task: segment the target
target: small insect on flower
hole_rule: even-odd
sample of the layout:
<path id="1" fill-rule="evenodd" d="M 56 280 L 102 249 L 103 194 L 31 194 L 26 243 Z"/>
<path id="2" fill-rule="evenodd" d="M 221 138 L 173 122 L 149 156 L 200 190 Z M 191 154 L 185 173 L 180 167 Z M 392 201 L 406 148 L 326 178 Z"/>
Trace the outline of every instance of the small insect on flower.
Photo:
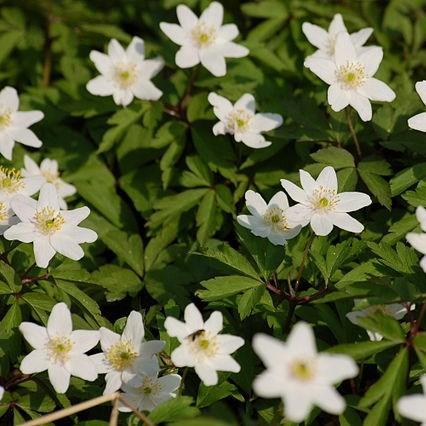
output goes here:
<path id="1" fill-rule="evenodd" d="M 216 385 L 218 381 L 217 371 L 240 372 L 240 365 L 229 355 L 244 344 L 244 340 L 240 337 L 227 334 L 219 334 L 223 327 L 223 319 L 222 314 L 218 311 L 214 311 L 211 315 L 208 320 L 204 322 L 201 313 L 194 304 L 190 304 L 185 308 L 184 317 L 186 322 L 182 322 L 172 317 L 167 317 L 164 325 L 168 334 L 172 337 L 177 337 L 181 345 L 172 352 L 171 357 L 172 362 L 178 367 L 194 367 L 197 374 L 206 386 Z"/>
<path id="2" fill-rule="evenodd" d="M 21 171 L 23 177 L 31 178 L 36 177 L 42 179 L 42 185 L 49 183 L 54 185 L 58 193 L 59 205 L 62 210 L 67 210 L 67 204 L 64 199 L 76 193 L 76 187 L 65 182 L 60 177 L 57 161 L 46 158 L 42 160 L 39 167 L 28 155 L 24 155 L 24 164 L 25 168 Z"/>
<path id="3" fill-rule="evenodd" d="M 422 112 L 408 119 L 408 126 L 413 129 L 419 131 L 426 132 L 426 112 Z M 424 80 L 416 83 L 415 87 L 418 94 L 424 104 L 426 105 L 426 80 Z"/>
<path id="4" fill-rule="evenodd" d="M 262 199 L 261 195 L 251 190 L 245 193 L 246 205 L 251 215 L 239 215 L 237 218 L 238 223 L 251 231 L 254 235 L 266 238 L 272 243 L 276 245 L 282 245 L 286 244 L 287 240 L 291 239 L 298 235 L 302 227 L 299 225 L 292 227 L 287 218 L 286 213 L 289 207 L 287 197 L 284 192 L 280 191 L 272 197 L 268 204 Z"/>
<path id="5" fill-rule="evenodd" d="M 163 349 L 165 342 L 157 340 L 148 341 L 144 341 L 145 331 L 142 316 L 139 312 L 132 311 L 127 320 L 126 325 L 121 336 L 104 327 L 100 327 L 100 341 L 103 352 L 91 356 L 99 374 L 105 374 L 106 386 L 103 394 L 109 394 L 119 390 L 123 382 L 132 379 L 136 373 L 136 364 L 143 365 L 144 362 L 148 362 L 159 352 Z"/>
<path id="6" fill-rule="evenodd" d="M 24 322 L 18 327 L 24 337 L 34 350 L 23 359 L 19 369 L 25 374 L 30 374 L 48 371 L 49 380 L 57 393 L 65 393 L 68 389 L 71 375 L 93 382 L 97 377 L 96 366 L 85 353 L 98 344 L 100 332 L 88 330 L 77 330 L 73 331 L 71 314 L 65 303 L 58 303 L 52 309 L 46 328 L 30 322 Z"/>
<path id="7" fill-rule="evenodd" d="M 372 46 L 361 51 L 357 51 L 349 34 L 342 32 L 337 35 L 334 56 L 330 59 L 315 56 L 307 58 L 304 65 L 330 86 L 328 90 L 328 101 L 333 111 L 340 111 L 349 105 L 355 109 L 363 121 L 370 121 L 372 117 L 372 109 L 370 101 L 392 102 L 396 95 L 389 86 L 373 77 L 377 71 L 383 57 L 382 47 Z"/>
<path id="8" fill-rule="evenodd" d="M 208 97 L 208 101 L 214 108 L 214 113 L 220 121 L 214 125 L 213 130 L 214 135 L 220 135 L 229 134 L 233 135 L 236 142 L 242 142 L 249 147 L 257 149 L 266 147 L 271 145 L 271 142 L 265 140 L 265 138 L 261 133 L 270 131 L 280 126 L 283 121 L 281 115 L 272 113 L 256 113 L 255 100 L 252 94 L 244 94 L 234 105 L 227 99 L 214 93 L 210 93 Z"/>
<path id="9" fill-rule="evenodd" d="M 12 160 L 12 152 L 16 141 L 17 142 L 30 147 L 38 148 L 42 146 L 42 142 L 38 138 L 29 128 L 33 124 L 43 120 L 44 114 L 40 111 L 18 111 L 19 107 L 19 98 L 16 89 L 9 87 L 5 87 L 0 93 L 0 153 L 8 160 Z"/>
<path id="10" fill-rule="evenodd" d="M 175 391 L 179 388 L 181 381 L 181 376 L 175 374 L 171 374 L 159 377 L 159 367 L 157 358 L 153 358 L 142 362 L 138 360 L 135 370 L 136 374 L 132 378 L 125 381 L 122 386 L 123 392 L 122 399 L 133 407 L 141 411 L 152 411 L 158 405 L 168 400 L 176 397 Z M 129 407 L 122 403 L 118 409 L 123 412 L 129 412 L 132 410 Z"/>
<path id="11" fill-rule="evenodd" d="M 319 50 L 305 59 L 316 58 L 333 59 L 337 35 L 342 32 L 348 33 L 341 14 L 335 14 L 329 26 L 328 31 L 316 25 L 306 22 L 302 24 L 302 30 L 309 42 Z M 372 46 L 363 47 L 367 40 L 373 32 L 373 28 L 365 28 L 349 35 L 357 52 L 360 53 L 366 49 L 368 49 Z"/>
<path id="12" fill-rule="evenodd" d="M 414 394 L 402 397 L 398 400 L 397 404 L 397 408 L 400 415 L 407 418 L 417 422 L 421 422 L 422 426 L 426 424 L 426 375 L 421 375 L 420 380 L 422 386 L 423 394 Z"/>
<path id="13" fill-rule="evenodd" d="M 331 166 L 327 166 L 321 172 L 315 181 L 307 171 L 300 170 L 300 179 L 302 188 L 300 188 L 288 180 L 282 179 L 281 184 L 293 200 L 299 203 L 287 209 L 286 214 L 289 222 L 294 226 L 298 224 L 304 226 L 310 224 L 315 234 L 320 236 L 324 236 L 329 234 L 335 226 L 350 232 L 359 233 L 363 231 L 364 227 L 360 222 L 349 215 L 348 212 L 356 211 L 371 204 L 371 198 L 366 194 L 359 192 L 346 192 L 338 193 L 338 185 L 336 172 Z"/>
<path id="14" fill-rule="evenodd" d="M 144 100 L 157 100 L 161 97 L 162 93 L 150 80 L 164 67 L 164 61 L 161 57 L 145 60 L 145 54 L 144 41 L 138 37 L 134 37 L 125 51 L 122 46 L 117 40 L 113 39 L 109 42 L 108 49 L 108 55 L 94 50 L 90 52 L 90 58 L 94 63 L 101 75 L 91 80 L 87 84 L 87 89 L 91 94 L 101 96 L 113 96 L 114 102 L 118 105 L 126 106 L 130 104 L 134 97 Z"/>
<path id="15" fill-rule="evenodd" d="M 299 322 L 293 328 L 285 343 L 273 337 L 263 334 L 255 334 L 253 341 L 253 348 L 267 369 L 254 380 L 253 387 L 256 394 L 266 398 L 282 398 L 284 403 L 285 415 L 288 420 L 299 423 L 304 420 L 315 405 L 327 412 L 334 414 L 341 414 L 344 410 L 346 405 L 345 401 L 335 389 L 334 385 L 348 378 L 355 377 L 358 373 L 358 368 L 353 359 L 345 355 L 318 353 L 313 332 L 311 326 L 303 322 Z"/>
<path id="16" fill-rule="evenodd" d="M 199 18 L 185 5 L 178 5 L 176 11 L 180 25 L 161 22 L 160 27 L 163 32 L 175 43 L 181 46 L 176 55 L 175 60 L 177 65 L 181 68 L 190 68 L 200 63 L 215 76 L 219 77 L 226 75 L 226 65 L 225 58 L 240 58 L 248 55 L 249 51 L 247 48 L 232 42 L 239 34 L 238 27 L 234 24 L 228 24 L 222 25 L 224 12 L 222 4 L 213 1 L 202 13 Z"/>
<path id="17" fill-rule="evenodd" d="M 72 210 L 60 210 L 57 191 L 53 184 L 47 183 L 41 188 L 38 202 L 24 195 L 16 195 L 11 201 L 11 208 L 20 221 L 5 231 L 4 237 L 9 240 L 17 240 L 26 243 L 33 243 L 34 254 L 37 266 L 41 268 L 46 268 L 56 252 L 73 260 L 79 260 L 85 255 L 79 244 L 94 242 L 97 238 L 97 234 L 92 230 L 78 226 L 90 213 L 89 207 L 83 207 Z"/>

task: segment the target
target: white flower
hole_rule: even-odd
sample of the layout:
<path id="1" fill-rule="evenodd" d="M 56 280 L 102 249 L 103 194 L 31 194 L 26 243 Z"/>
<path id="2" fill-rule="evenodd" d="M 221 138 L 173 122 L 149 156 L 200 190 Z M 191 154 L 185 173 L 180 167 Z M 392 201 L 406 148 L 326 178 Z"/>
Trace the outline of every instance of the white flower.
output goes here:
<path id="1" fill-rule="evenodd" d="M 255 334 L 253 341 L 253 348 L 264 364 L 267 369 L 254 380 L 253 387 L 257 395 L 267 398 L 281 397 L 284 403 L 286 418 L 297 423 L 302 422 L 307 416 L 314 405 L 331 414 L 341 414 L 345 408 L 345 401 L 333 386 L 345 379 L 355 377 L 358 373 L 358 368 L 353 359 L 345 355 L 322 353 L 318 353 L 313 332 L 311 326 L 303 322 L 299 322 L 293 328 L 285 343 L 273 337 L 263 334 Z"/>
<path id="2" fill-rule="evenodd" d="M 363 231 L 364 227 L 359 221 L 350 216 L 347 212 L 355 211 L 371 204 L 372 201 L 368 195 L 360 192 L 348 192 L 338 193 L 338 184 L 335 170 L 331 166 L 327 166 L 321 172 L 315 181 L 307 171 L 299 170 L 302 189 L 286 179 L 281 179 L 281 184 L 293 200 L 299 203 L 291 207 L 286 212 L 289 222 L 294 225 L 298 224 L 305 226 L 310 223 L 313 230 L 316 235 L 323 236 L 327 235 L 332 231 L 333 225 L 350 232 L 359 233 Z"/>
<path id="3" fill-rule="evenodd" d="M 266 140 L 260 133 L 269 131 L 281 126 L 283 121 L 281 115 L 270 113 L 255 113 L 255 100 L 252 94 L 244 94 L 234 105 L 227 99 L 214 93 L 210 93 L 208 97 L 208 101 L 214 108 L 214 112 L 216 116 L 220 121 L 214 125 L 213 130 L 214 135 L 220 135 L 229 134 L 233 135 L 236 142 L 242 142 L 246 145 L 252 148 L 263 148 L 272 144 Z"/>
<path id="4" fill-rule="evenodd" d="M 397 405 L 398 412 L 404 417 L 419 422 L 421 422 L 421 426 L 426 426 L 426 375 L 420 376 L 420 381 L 422 386 L 423 394 L 415 394 L 402 397 L 398 400 Z"/>
<path id="5" fill-rule="evenodd" d="M 328 102 L 333 110 L 337 112 L 350 105 L 356 110 L 363 121 L 369 121 L 372 117 L 372 108 L 369 100 L 389 102 L 393 101 L 396 95 L 389 86 L 373 77 L 377 70 L 383 58 L 383 51 L 381 47 L 373 46 L 358 53 L 348 33 L 338 33 L 336 40 L 334 59 L 326 59 L 319 57 L 312 57 L 305 60 L 305 66 L 330 86 L 328 90 Z"/>
<path id="6" fill-rule="evenodd" d="M 180 25 L 161 22 L 160 27 L 163 32 L 175 43 L 181 46 L 176 55 L 175 60 L 177 65 L 181 68 L 190 68 L 200 63 L 214 75 L 218 77 L 226 75 L 226 65 L 225 58 L 240 58 L 248 55 L 249 51 L 247 48 L 232 42 L 239 34 L 238 27 L 234 24 L 228 24 L 222 25 L 224 12 L 223 7 L 220 3 L 214 1 L 204 10 L 199 18 L 185 5 L 178 5 L 176 11 Z"/>
<path id="7" fill-rule="evenodd" d="M 0 165 L 0 200 L 9 201 L 17 195 L 31 196 L 38 192 L 43 184 L 43 178 L 40 176 L 31 176 L 29 177 L 23 176 L 22 172 L 14 168 L 8 168 Z"/>
<path id="8" fill-rule="evenodd" d="M 24 158 L 24 169 L 22 169 L 22 175 L 29 178 L 37 176 L 43 178 L 43 184 L 50 183 L 55 186 L 58 194 L 60 209 L 67 210 L 67 204 L 63 198 L 76 194 L 76 187 L 65 182 L 60 177 L 57 161 L 46 158 L 41 162 L 39 167 L 29 156 L 25 155 Z"/>
<path id="9" fill-rule="evenodd" d="M 335 14 L 331 22 L 327 31 L 316 25 L 306 22 L 302 24 L 302 30 L 310 43 L 318 49 L 314 54 L 307 57 L 306 59 L 314 57 L 321 57 L 327 59 L 332 59 L 335 52 L 335 48 L 336 38 L 339 33 L 343 32 L 348 33 L 341 14 Z M 350 35 L 351 40 L 358 53 L 364 50 L 370 47 L 364 48 L 362 47 L 373 32 L 373 28 L 365 28 L 351 34 Z"/>
<path id="10" fill-rule="evenodd" d="M 239 215 L 237 218 L 238 223 L 246 228 L 250 229 L 253 234 L 267 239 L 272 243 L 276 245 L 285 245 L 286 241 L 297 236 L 301 229 L 301 225 L 293 227 L 289 224 L 286 216 L 286 212 L 289 207 L 287 196 L 281 191 L 275 194 L 267 204 L 259 193 L 250 190 L 245 193 L 246 205 L 252 215 Z"/>
<path id="11" fill-rule="evenodd" d="M 25 374 L 39 373 L 47 370 L 50 382 L 57 393 L 65 393 L 69 386 L 70 376 L 75 376 L 93 382 L 97 377 L 95 365 L 85 353 L 94 347 L 99 342 L 99 331 L 77 330 L 73 331 L 71 314 L 65 303 L 59 303 L 54 306 L 48 319 L 47 328 L 28 322 L 22 322 L 19 328 L 24 337 L 34 350 L 23 359 L 19 369 Z"/>
<path id="12" fill-rule="evenodd" d="M 181 380 L 181 376 L 174 374 L 166 375 L 162 377 L 158 377 L 159 371 L 158 361 L 155 357 L 150 360 L 142 363 L 138 362 L 137 371 L 136 375 L 127 382 L 123 384 L 122 388 L 124 392 L 122 395 L 122 399 L 127 402 L 133 407 L 141 411 L 152 411 L 158 405 L 168 400 L 176 397 L 175 391 L 179 388 Z M 121 403 L 119 410 L 123 412 L 131 412 L 130 408 Z"/>
<path id="13" fill-rule="evenodd" d="M 162 350 L 165 342 L 156 340 L 143 342 L 145 333 L 142 317 L 139 312 L 132 311 L 127 320 L 126 325 L 121 336 L 104 327 L 100 327 L 100 341 L 103 353 L 90 356 L 97 368 L 98 374 L 105 374 L 106 386 L 103 394 L 110 394 L 120 389 L 123 381 L 127 381 L 134 377 L 136 371 L 135 367 L 137 362 L 142 365 L 152 359 L 154 355 Z"/>
<path id="14" fill-rule="evenodd" d="M 19 98 L 16 90 L 11 87 L 5 87 L 0 93 L 0 153 L 8 160 L 12 160 L 12 152 L 15 142 L 32 147 L 37 148 L 41 147 L 42 143 L 38 138 L 28 127 L 37 122 L 43 119 L 44 115 L 41 111 L 18 111 L 19 107 Z"/>
<path id="15" fill-rule="evenodd" d="M 420 262 L 420 265 L 424 272 L 426 272 L 426 213 L 426 209 L 420 205 L 416 210 L 416 217 L 420 224 L 421 230 L 425 232 L 421 233 L 417 233 L 411 232 L 406 235 L 406 240 L 418 251 L 424 255 Z"/>
<path id="16" fill-rule="evenodd" d="M 389 304 L 371 305 L 364 309 L 350 312 L 345 315 L 353 324 L 358 325 L 359 323 L 358 318 L 368 317 L 373 315 L 377 312 L 380 312 L 384 314 L 392 317 L 397 320 L 401 319 L 407 314 L 408 310 L 404 305 L 395 303 L 393 304 Z M 382 335 L 376 332 L 367 330 L 367 333 L 371 341 L 379 341 L 383 339 Z M 409 309 L 415 309 L 414 303 Z M 359 300 L 355 302 L 361 302 Z"/>
<path id="17" fill-rule="evenodd" d="M 109 42 L 107 55 L 97 51 L 90 51 L 90 58 L 94 63 L 101 75 L 89 81 L 86 86 L 88 91 L 93 95 L 106 96 L 112 95 L 115 103 L 119 105 L 127 106 L 131 103 L 134 97 L 144 100 L 157 100 L 161 97 L 162 93 L 150 80 L 163 68 L 164 62 L 162 58 L 158 58 L 145 60 L 144 41 L 138 37 L 134 37 L 125 51 L 121 45 L 117 40 L 113 39 Z"/>
<path id="18" fill-rule="evenodd" d="M 218 383 L 218 376 L 217 371 L 227 371 L 236 373 L 240 371 L 240 366 L 230 355 L 244 344 L 244 340 L 240 337 L 227 334 L 219 334 L 223 327 L 223 319 L 222 314 L 218 311 L 214 311 L 211 315 L 208 320 L 204 322 L 201 313 L 192 302 L 185 309 L 184 316 L 185 322 L 182 322 L 172 317 L 167 317 L 164 325 L 168 334 L 172 337 L 177 337 L 181 345 L 172 352 L 171 357 L 172 362 L 178 367 L 194 367 L 197 374 L 206 386 L 210 386 Z"/>
<path id="19" fill-rule="evenodd" d="M 426 132 L 426 112 L 422 112 L 412 117 L 408 120 L 408 125 L 410 128 L 424 132 Z M 422 101 L 426 106 L 426 80 L 422 80 L 424 81 L 417 82 L 415 86 L 416 90 Z"/>
<path id="20" fill-rule="evenodd" d="M 11 201 L 11 207 L 21 222 L 12 226 L 4 232 L 4 237 L 9 240 L 18 240 L 25 243 L 32 243 L 37 267 L 46 268 L 56 252 L 73 260 L 79 260 L 85 255 L 79 244 L 94 242 L 97 238 L 97 234 L 92 230 L 78 226 L 90 213 L 89 207 L 83 207 L 72 210 L 59 210 L 58 196 L 55 187 L 49 183 L 44 185 L 40 191 L 38 202 L 31 198 L 20 195 L 15 196 Z"/>
<path id="21" fill-rule="evenodd" d="M 4 389 L 1 385 L 0 387 L 0 401 L 2 400 L 4 393 Z"/>

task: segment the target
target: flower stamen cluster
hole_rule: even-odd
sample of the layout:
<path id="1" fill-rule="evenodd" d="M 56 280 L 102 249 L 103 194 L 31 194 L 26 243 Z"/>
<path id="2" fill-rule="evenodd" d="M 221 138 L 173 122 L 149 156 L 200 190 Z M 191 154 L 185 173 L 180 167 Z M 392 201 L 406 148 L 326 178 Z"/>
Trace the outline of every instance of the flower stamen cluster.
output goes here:
<path id="1" fill-rule="evenodd" d="M 63 364 L 69 360 L 69 356 L 73 346 L 72 340 L 67 337 L 62 337 L 58 336 L 50 339 L 46 345 L 46 348 L 49 359 L 55 363 L 59 363 Z"/>
<path id="2" fill-rule="evenodd" d="M 50 235 L 62 229 L 63 224 L 64 225 L 65 221 L 63 217 L 60 212 L 55 210 L 51 207 L 44 207 L 44 208 L 36 212 L 34 218 L 36 225 L 37 229 L 44 235 Z"/>
<path id="3" fill-rule="evenodd" d="M 311 198 L 311 202 L 314 209 L 321 212 L 328 212 L 334 210 L 339 201 L 339 197 L 336 190 L 331 189 L 320 186 L 320 187 L 314 190 Z"/>
<path id="4" fill-rule="evenodd" d="M 134 85 L 137 79 L 137 69 L 136 65 L 132 64 L 121 64 L 116 67 L 114 75 L 115 80 L 122 89 L 126 89 Z"/>
<path id="5" fill-rule="evenodd" d="M 12 119 L 12 115 L 10 111 L 8 110 L 4 110 L 0 115 L 0 129 L 3 129 L 7 127 L 11 124 Z"/>
<path id="6" fill-rule="evenodd" d="M 359 87 L 364 84 L 368 76 L 365 70 L 365 66 L 358 62 L 348 62 L 344 65 L 339 66 L 336 70 L 336 75 L 337 79 L 342 85 L 346 89 L 354 89 Z"/>
<path id="7" fill-rule="evenodd" d="M 122 371 L 130 367 L 138 356 L 138 353 L 134 349 L 133 344 L 127 340 L 123 340 L 111 346 L 106 355 L 107 360 L 115 370 Z"/>
<path id="8" fill-rule="evenodd" d="M 199 22 L 191 31 L 191 36 L 195 46 L 199 48 L 205 48 L 211 46 L 215 42 L 217 35 L 217 29 L 213 26 L 203 22 Z"/>
<path id="9" fill-rule="evenodd" d="M 23 188 L 24 184 L 25 185 L 20 171 L 14 168 L 7 168 L 0 165 L 0 189 L 9 193 L 14 193 Z"/>

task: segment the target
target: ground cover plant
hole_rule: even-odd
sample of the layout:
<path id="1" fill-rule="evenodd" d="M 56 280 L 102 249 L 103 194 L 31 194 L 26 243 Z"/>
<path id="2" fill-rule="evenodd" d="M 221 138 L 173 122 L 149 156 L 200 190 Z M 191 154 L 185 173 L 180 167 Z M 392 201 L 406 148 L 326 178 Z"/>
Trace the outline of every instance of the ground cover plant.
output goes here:
<path id="1" fill-rule="evenodd" d="M 233 0 L 219 2 L 206 0 L 14 0 L 0 3 L 0 425 L 121 425 L 223 426 L 228 425 L 406 425 L 426 422 L 426 73 L 426 2 L 422 0 L 365 1 Z"/>

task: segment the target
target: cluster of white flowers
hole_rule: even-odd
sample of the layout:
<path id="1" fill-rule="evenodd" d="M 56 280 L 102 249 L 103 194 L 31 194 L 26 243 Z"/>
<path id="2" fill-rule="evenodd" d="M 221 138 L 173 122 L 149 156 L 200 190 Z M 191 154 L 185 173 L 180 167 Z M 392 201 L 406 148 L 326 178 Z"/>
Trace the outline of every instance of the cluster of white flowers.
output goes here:
<path id="1" fill-rule="evenodd" d="M 123 399 L 139 410 L 151 410 L 160 403 L 175 396 L 175 392 L 180 386 L 181 377 L 175 373 L 159 377 L 160 368 L 157 355 L 164 347 L 164 341 L 144 341 L 145 330 L 141 314 L 135 311 L 131 312 L 121 336 L 102 326 L 99 331 L 87 330 L 73 330 L 71 313 L 65 303 L 58 303 L 53 308 L 48 320 L 47 327 L 24 321 L 19 328 L 24 337 L 34 350 L 22 360 L 20 368 L 24 374 L 32 374 L 47 371 L 51 383 L 57 393 L 65 393 L 68 389 L 72 375 L 93 382 L 100 374 L 105 374 L 106 386 L 104 394 L 112 393 L 120 389 L 124 391 Z M 85 354 L 97 345 L 100 341 L 102 353 L 90 355 Z M 118 409 L 128 411 L 127 406 L 123 405 Z"/>
<path id="2" fill-rule="evenodd" d="M 280 180 L 282 185 L 289 195 L 297 204 L 290 208 L 286 195 L 282 192 L 277 192 L 267 205 L 260 195 L 250 190 L 246 192 L 246 205 L 252 215 L 241 215 L 237 217 L 239 223 L 250 230 L 255 235 L 268 238 L 273 244 L 284 245 L 287 240 L 297 236 L 301 228 L 309 224 L 316 235 L 323 236 L 328 235 L 335 226 L 347 231 L 357 233 L 362 232 L 364 228 L 362 224 L 347 213 L 358 210 L 371 204 L 371 200 L 368 195 L 360 192 L 346 192 L 338 193 L 338 184 L 336 172 L 331 166 L 327 166 L 321 172 L 316 180 L 306 171 L 300 169 L 300 180 L 302 188 L 285 179 Z"/>

